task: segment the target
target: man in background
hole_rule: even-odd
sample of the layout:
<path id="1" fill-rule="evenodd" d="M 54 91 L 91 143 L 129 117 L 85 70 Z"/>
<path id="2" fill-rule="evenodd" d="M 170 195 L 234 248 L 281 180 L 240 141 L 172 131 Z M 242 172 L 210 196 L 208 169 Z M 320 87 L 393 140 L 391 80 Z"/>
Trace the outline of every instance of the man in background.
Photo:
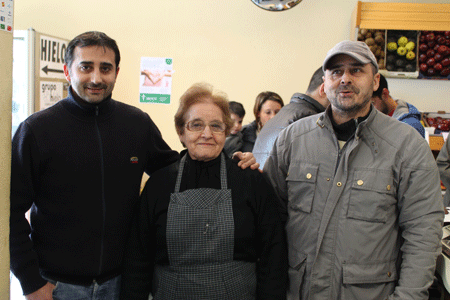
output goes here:
<path id="1" fill-rule="evenodd" d="M 371 105 L 372 93 L 378 89 L 380 76 L 375 56 L 364 42 L 342 41 L 329 51 L 323 63 L 324 77 L 323 90 L 331 103 L 325 112 L 299 120 L 280 133 L 264 168 L 284 206 L 287 216 L 286 228 L 289 252 L 289 284 L 288 299 L 366 300 L 395 299 L 428 300 L 427 290 L 433 282 L 436 259 L 441 250 L 440 240 L 444 215 L 437 166 L 427 142 L 417 134 L 413 128 L 381 113 Z"/>
<path id="2" fill-rule="evenodd" d="M 323 112 L 329 104 L 329 102 L 325 94 L 320 90 L 323 83 L 323 72 L 321 67 L 315 71 L 310 80 L 310 82 L 305 94 L 299 93 L 295 93 L 292 97 L 289 104 L 281 108 L 281 110 L 271 119 L 266 123 L 257 137 L 255 143 L 253 150 L 253 154 L 255 157 L 257 162 L 263 167 L 266 160 L 269 155 L 275 141 L 279 133 L 290 124 L 304 117 Z"/>
<path id="3" fill-rule="evenodd" d="M 378 89 L 374 92 L 372 97 L 372 101 L 374 105 L 377 109 L 385 114 L 390 116 L 400 121 L 410 125 L 416 129 L 420 133 L 422 137 L 425 137 L 425 130 L 423 126 L 420 121 L 421 119 L 421 114 L 416 107 L 402 100 L 394 100 L 390 95 L 388 88 L 388 84 L 385 77 L 380 73 L 380 84 Z"/>

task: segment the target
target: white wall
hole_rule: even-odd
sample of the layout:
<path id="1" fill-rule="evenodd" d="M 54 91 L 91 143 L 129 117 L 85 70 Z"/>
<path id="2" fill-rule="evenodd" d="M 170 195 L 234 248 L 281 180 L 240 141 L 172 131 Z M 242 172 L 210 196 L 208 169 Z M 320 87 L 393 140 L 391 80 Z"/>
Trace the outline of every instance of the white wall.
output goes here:
<path id="1" fill-rule="evenodd" d="M 280 94 L 287 104 L 293 93 L 305 91 L 311 75 L 320 66 L 327 51 L 339 41 L 350 38 L 351 15 L 357 0 L 305 0 L 289 11 L 271 12 L 260 9 L 249 0 L 208 0 L 166 0 L 162 1 L 150 0 L 69 1 L 49 0 L 44 1 L 22 0 L 15 2 L 15 29 L 27 29 L 31 27 L 40 32 L 70 39 L 80 33 L 90 30 L 104 31 L 118 42 L 123 57 L 117 85 L 113 94 L 114 98 L 139 107 L 149 113 L 159 127 L 170 146 L 178 150 L 182 148 L 175 133 L 173 119 L 181 94 L 194 82 L 205 81 L 228 93 L 231 99 L 244 103 L 247 113 L 244 123 L 252 121 L 252 105 L 257 94 L 264 90 L 271 90 Z M 141 56 L 172 57 L 174 62 L 173 88 L 172 92 L 173 102 L 169 105 L 139 104 L 139 64 Z M 450 94 L 450 81 L 389 79 L 392 96 L 409 101 L 424 111 L 450 110 L 447 99 Z M 447 3 L 448 0 L 416 1 L 376 1 L 387 2 Z"/>

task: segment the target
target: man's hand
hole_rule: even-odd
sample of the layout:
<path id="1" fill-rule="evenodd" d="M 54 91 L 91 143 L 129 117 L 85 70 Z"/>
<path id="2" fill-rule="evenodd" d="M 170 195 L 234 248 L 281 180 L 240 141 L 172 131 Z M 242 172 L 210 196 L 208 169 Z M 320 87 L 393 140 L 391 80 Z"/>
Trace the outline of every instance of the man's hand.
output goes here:
<path id="1" fill-rule="evenodd" d="M 26 299 L 29 300 L 53 300 L 52 294 L 54 289 L 55 289 L 55 285 L 54 285 L 49 282 L 47 282 L 47 284 L 43 286 L 43 287 L 32 293 L 25 296 Z"/>
<path id="2" fill-rule="evenodd" d="M 248 166 L 249 167 L 254 170 L 259 168 L 259 163 L 256 162 L 256 160 L 251 152 L 247 152 L 243 153 L 239 151 L 238 151 L 233 154 L 233 160 L 239 160 L 238 165 L 240 167 L 245 170 Z"/>

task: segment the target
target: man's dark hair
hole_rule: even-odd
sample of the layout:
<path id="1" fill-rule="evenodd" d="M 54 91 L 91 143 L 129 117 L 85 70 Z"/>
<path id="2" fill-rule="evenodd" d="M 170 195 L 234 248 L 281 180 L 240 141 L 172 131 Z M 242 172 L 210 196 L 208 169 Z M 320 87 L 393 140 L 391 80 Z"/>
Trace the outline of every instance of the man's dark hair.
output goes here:
<path id="1" fill-rule="evenodd" d="M 377 90 L 373 92 L 372 98 L 373 97 L 379 97 L 381 99 L 382 92 L 384 88 L 388 89 L 388 86 L 387 81 L 383 75 L 381 73 L 380 76 L 379 86 Z"/>
<path id="2" fill-rule="evenodd" d="M 323 83 L 323 79 L 324 73 L 322 69 L 322 67 L 319 67 L 314 73 L 312 77 L 311 78 L 309 85 L 306 91 L 307 94 L 311 94 L 312 93 Z"/>
<path id="3" fill-rule="evenodd" d="M 65 54 L 65 64 L 70 68 L 73 62 L 74 56 L 73 58 L 75 47 L 99 46 L 104 48 L 108 48 L 114 51 L 115 55 L 116 71 L 118 67 L 120 62 L 120 52 L 118 47 L 114 39 L 112 39 L 103 32 L 94 31 L 90 31 L 81 34 L 77 36 L 69 42 Z"/>
<path id="4" fill-rule="evenodd" d="M 238 102 L 232 101 L 230 101 L 229 104 L 230 113 L 233 113 L 237 115 L 238 117 L 243 118 L 245 115 L 245 110 L 242 104 Z"/>

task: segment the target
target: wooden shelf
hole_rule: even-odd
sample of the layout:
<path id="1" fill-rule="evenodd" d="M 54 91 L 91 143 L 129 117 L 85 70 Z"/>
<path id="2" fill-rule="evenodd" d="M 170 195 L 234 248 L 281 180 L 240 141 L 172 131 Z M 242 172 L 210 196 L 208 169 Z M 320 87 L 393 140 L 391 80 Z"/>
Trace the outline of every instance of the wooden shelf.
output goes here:
<path id="1" fill-rule="evenodd" d="M 413 3 L 392 3 L 364 2 L 358 1 L 352 15 L 352 38 L 356 37 L 357 28 L 376 29 L 401 30 L 424 30 L 441 31 L 450 30 L 450 4 L 435 4 Z"/>

